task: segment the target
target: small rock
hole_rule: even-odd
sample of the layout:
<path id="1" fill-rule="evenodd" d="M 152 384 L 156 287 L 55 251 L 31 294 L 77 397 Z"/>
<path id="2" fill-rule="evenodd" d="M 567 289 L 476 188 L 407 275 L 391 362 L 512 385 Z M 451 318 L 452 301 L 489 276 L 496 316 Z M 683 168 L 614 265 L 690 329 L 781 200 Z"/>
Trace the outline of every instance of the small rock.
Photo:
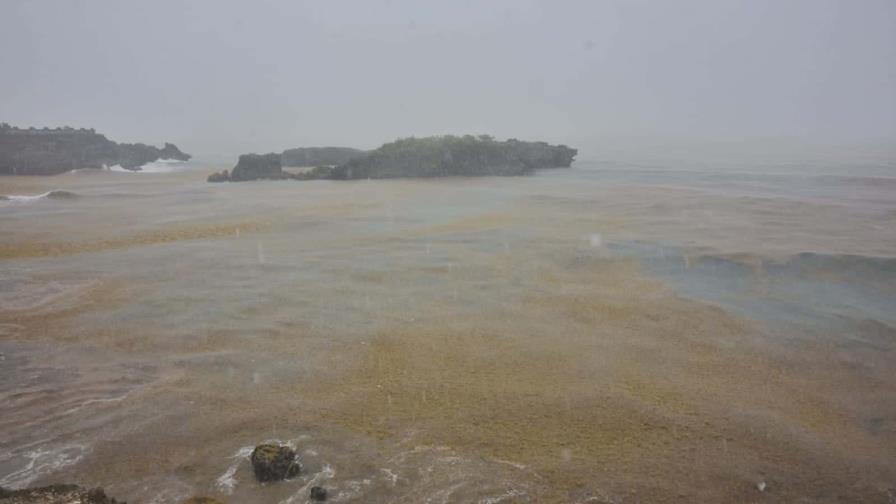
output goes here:
<path id="1" fill-rule="evenodd" d="M 286 446 L 282 446 L 271 444 L 265 444 L 256 446 L 251 455 L 251 461 L 256 479 L 261 482 L 276 481 L 291 478 L 299 474 L 301 466 L 297 460 L 294 450 Z"/>
<path id="2" fill-rule="evenodd" d="M 208 176 L 207 181 L 210 182 L 225 182 L 230 181 L 230 175 L 228 170 L 224 170 L 220 172 L 215 172 Z"/>
<path id="3" fill-rule="evenodd" d="M 201 496 L 196 496 L 182 502 L 181 504 L 223 504 L 223 502 L 217 499 L 209 497 Z"/>
<path id="4" fill-rule="evenodd" d="M 761 492 L 764 492 L 767 486 L 765 482 L 764 481 L 760 481 L 757 485 L 757 489 Z"/>
<path id="5" fill-rule="evenodd" d="M 315 501 L 325 501 L 327 498 L 327 490 L 320 486 L 313 486 L 310 490 L 310 498 Z"/>

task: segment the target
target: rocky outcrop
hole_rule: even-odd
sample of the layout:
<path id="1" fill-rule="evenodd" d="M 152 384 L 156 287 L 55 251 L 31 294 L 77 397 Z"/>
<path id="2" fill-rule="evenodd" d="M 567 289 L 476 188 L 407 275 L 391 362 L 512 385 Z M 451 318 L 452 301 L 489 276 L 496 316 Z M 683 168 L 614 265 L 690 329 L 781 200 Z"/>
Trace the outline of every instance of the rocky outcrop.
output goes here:
<path id="1" fill-rule="evenodd" d="M 290 173 L 283 170 L 281 161 L 276 154 L 257 155 L 252 153 L 240 156 L 238 164 L 229 174 L 225 171 L 212 174 L 208 177 L 209 182 L 254 180 L 258 179 L 341 180 L 373 178 L 469 176 L 503 176 L 526 175 L 538 169 L 569 167 L 577 154 L 578 150 L 562 145 L 551 145 L 544 142 L 527 142 L 514 139 L 499 141 L 487 135 L 474 136 L 466 135 L 400 139 L 336 166 L 320 165 L 303 173 Z"/>
<path id="2" fill-rule="evenodd" d="M 119 165 L 126 169 L 139 170 L 140 166 L 161 159 L 189 160 L 191 156 L 180 151 L 174 144 L 166 143 L 162 149 L 141 143 L 130 144 L 114 142 L 90 129 L 57 128 L 53 129 L 16 128 L 4 123 L 0 127 L 0 175 L 53 175 L 81 168 L 100 168 L 107 166 Z"/>
<path id="3" fill-rule="evenodd" d="M 229 178 L 233 182 L 263 179 L 282 179 L 289 178 L 289 174 L 283 171 L 279 155 L 274 153 L 261 155 L 257 154 L 245 154 L 240 156 L 237 165 L 231 170 Z"/>
<path id="4" fill-rule="evenodd" d="M 403 139 L 390 143 L 332 169 L 320 172 L 320 177 L 338 180 L 372 178 L 468 176 L 504 176 L 528 174 L 538 169 L 569 167 L 578 151 L 563 145 L 550 145 L 544 142 L 525 142 L 514 139 L 498 141 L 489 136 L 483 135 L 476 137 L 467 135 L 462 137 L 449 136 Z"/>
<path id="5" fill-rule="evenodd" d="M 0 487 L 0 504 L 126 504 L 106 496 L 103 488 L 85 489 L 76 485 L 54 485 L 29 489 L 15 490 L 7 490 Z"/>
<path id="6" fill-rule="evenodd" d="M 301 466 L 296 457 L 295 451 L 287 446 L 268 444 L 257 445 L 250 457 L 256 479 L 261 482 L 277 481 L 291 478 L 299 474 Z"/>
<path id="7" fill-rule="evenodd" d="M 346 163 L 353 159 L 363 156 L 367 152 L 362 150 L 345 147 L 304 147 L 300 148 L 288 149 L 282 152 L 281 157 L 282 166 L 293 167 L 333 166 Z"/>

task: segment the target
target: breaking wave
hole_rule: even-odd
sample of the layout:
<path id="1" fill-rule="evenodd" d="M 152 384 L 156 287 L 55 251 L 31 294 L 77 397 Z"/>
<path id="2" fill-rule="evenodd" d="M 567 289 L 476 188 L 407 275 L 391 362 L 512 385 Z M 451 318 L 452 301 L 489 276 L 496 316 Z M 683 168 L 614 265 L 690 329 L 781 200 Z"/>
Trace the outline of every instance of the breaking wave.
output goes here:
<path id="1" fill-rule="evenodd" d="M 177 171 L 181 169 L 185 166 L 185 162 L 174 159 L 161 159 L 143 165 L 136 169 L 127 169 L 118 164 L 105 168 L 109 171 L 128 173 L 169 173 Z"/>
<path id="2" fill-rule="evenodd" d="M 12 203 L 27 203 L 43 199 L 47 199 L 64 200 L 78 198 L 77 194 L 69 191 L 57 189 L 36 195 L 0 195 L 0 201 L 6 201 Z"/>

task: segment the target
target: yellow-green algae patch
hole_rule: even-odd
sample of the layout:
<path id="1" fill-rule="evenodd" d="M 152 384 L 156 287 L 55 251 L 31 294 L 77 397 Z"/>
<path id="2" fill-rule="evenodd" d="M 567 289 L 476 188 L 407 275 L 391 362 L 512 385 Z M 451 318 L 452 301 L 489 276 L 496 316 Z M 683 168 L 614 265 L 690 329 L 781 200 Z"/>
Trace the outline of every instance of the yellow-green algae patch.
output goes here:
<path id="1" fill-rule="evenodd" d="M 836 409 L 809 397 L 794 399 L 765 393 L 769 386 L 796 390 L 801 386 L 781 363 L 744 344 L 759 330 L 717 308 L 678 298 L 661 284 L 642 277 L 632 261 L 594 258 L 568 270 L 552 270 L 550 280 L 565 284 L 567 293 L 528 293 L 506 303 L 508 312 L 484 319 L 455 317 L 440 311 L 420 314 L 418 321 L 378 332 L 363 348 L 356 365 L 339 378 L 303 384 L 302 396 L 315 405 L 322 424 L 334 424 L 383 440 L 403 438 L 410 433 L 419 444 L 451 447 L 470 454 L 524 465 L 542 479 L 545 500 L 564 499 L 579 489 L 595 486 L 619 490 L 633 484 L 644 491 L 658 481 L 689 480 L 697 465 L 719 499 L 748 491 L 758 454 L 770 465 L 793 471 L 809 455 L 818 471 L 825 465 L 824 457 L 808 453 L 790 433 L 770 428 L 761 416 L 741 416 L 739 411 L 770 412 L 822 439 L 865 439 Z"/>
<path id="2" fill-rule="evenodd" d="M 126 236 L 106 238 L 88 241 L 70 241 L 48 242 L 28 241 L 0 243 L 0 259 L 34 258 L 98 252 L 150 245 L 170 243 L 189 240 L 212 239 L 236 236 L 241 233 L 257 231 L 263 229 L 264 225 L 254 222 L 241 222 L 232 224 L 199 225 L 146 231 Z"/>

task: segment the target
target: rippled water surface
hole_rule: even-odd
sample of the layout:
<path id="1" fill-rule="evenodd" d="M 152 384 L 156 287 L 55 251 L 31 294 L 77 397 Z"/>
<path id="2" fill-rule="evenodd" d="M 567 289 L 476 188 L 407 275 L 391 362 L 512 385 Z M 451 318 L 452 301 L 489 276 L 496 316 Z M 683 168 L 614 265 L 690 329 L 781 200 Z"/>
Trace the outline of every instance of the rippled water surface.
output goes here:
<path id="1" fill-rule="evenodd" d="M 49 178 L 0 178 L 0 268 L 0 486 L 18 487 L 63 481 L 105 487 L 108 494 L 132 502 L 174 503 L 199 493 L 234 502 L 305 502 L 311 485 L 327 486 L 334 502 L 894 502 L 896 491 L 896 181 L 894 167 L 793 167 L 714 171 L 578 162 L 573 168 L 517 178 L 206 184 L 208 169 L 139 174 L 83 171 Z M 294 445 L 305 469 L 294 481 L 263 485 L 254 482 L 247 458 L 253 446 L 269 439 Z"/>

